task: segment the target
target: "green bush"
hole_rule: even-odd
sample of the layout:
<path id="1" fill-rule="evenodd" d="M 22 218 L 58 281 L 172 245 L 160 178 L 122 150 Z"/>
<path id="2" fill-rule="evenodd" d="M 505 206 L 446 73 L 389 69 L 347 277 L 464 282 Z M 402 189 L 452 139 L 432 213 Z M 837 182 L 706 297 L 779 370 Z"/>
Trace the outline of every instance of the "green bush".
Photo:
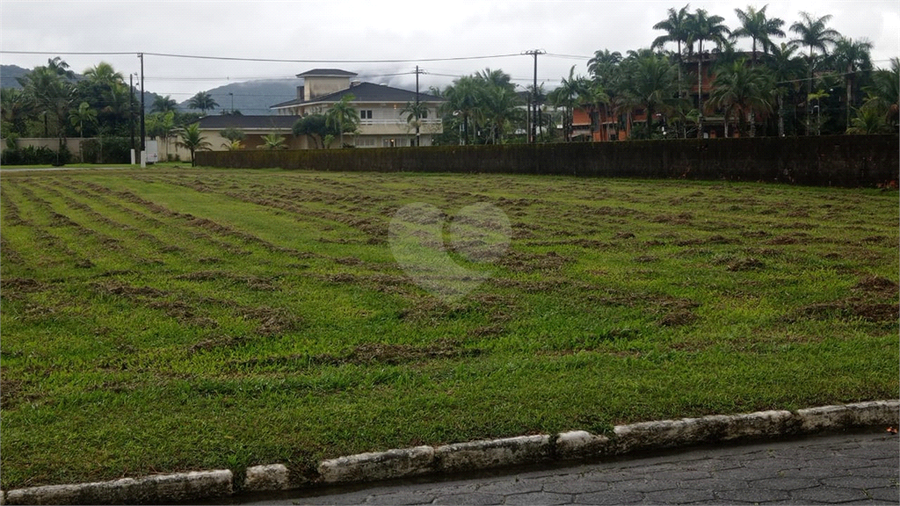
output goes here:
<path id="1" fill-rule="evenodd" d="M 131 138 L 125 137 L 103 137 L 99 139 L 88 139 L 83 141 L 82 146 L 82 152 L 85 163 L 130 163 Z"/>
<path id="2" fill-rule="evenodd" d="M 71 154 L 64 146 L 58 157 L 56 151 L 44 146 L 40 147 L 28 146 L 22 148 L 8 149 L 4 151 L 0 157 L 0 164 L 5 165 L 63 165 L 71 162 Z"/>

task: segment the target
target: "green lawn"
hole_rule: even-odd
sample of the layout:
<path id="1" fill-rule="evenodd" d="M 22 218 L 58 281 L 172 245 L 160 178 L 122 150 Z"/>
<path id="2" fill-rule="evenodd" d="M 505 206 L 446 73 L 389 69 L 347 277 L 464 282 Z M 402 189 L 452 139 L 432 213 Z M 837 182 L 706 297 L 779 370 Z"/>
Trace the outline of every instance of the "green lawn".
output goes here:
<path id="1" fill-rule="evenodd" d="M 478 175 L 367 174 L 155 168 L 144 170 L 2 174 L 2 223 L 0 381 L 2 420 L 0 485 L 3 489 L 179 471 L 283 462 L 301 473 L 320 459 L 365 451 L 575 429 L 602 432 L 624 422 L 895 398 L 898 391 L 898 209 L 896 192 L 701 182 Z M 493 204 L 509 217 L 512 233 L 508 251 L 494 264 L 477 263 L 457 250 L 450 258 L 487 279 L 471 292 L 450 301 L 432 296 L 398 266 L 391 249 L 391 219 L 403 205 L 428 202 L 450 217 L 478 201 Z M 452 243 L 455 228 L 446 227 L 442 237 Z"/>

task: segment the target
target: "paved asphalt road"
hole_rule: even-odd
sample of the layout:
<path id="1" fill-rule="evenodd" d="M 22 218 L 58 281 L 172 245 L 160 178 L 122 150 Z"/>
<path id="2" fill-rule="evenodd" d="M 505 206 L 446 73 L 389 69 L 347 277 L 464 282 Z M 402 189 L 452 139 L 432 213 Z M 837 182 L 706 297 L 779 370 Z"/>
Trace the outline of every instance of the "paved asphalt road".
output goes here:
<path id="1" fill-rule="evenodd" d="M 723 504 L 778 503 L 800 504 L 839 503 L 899 504 L 898 469 L 900 462 L 899 438 L 880 429 L 772 442 L 696 448 L 642 455 L 568 467 L 539 467 L 443 478 L 430 478 L 298 491 L 271 496 L 240 496 L 230 499 L 234 503 L 250 504 L 367 505 L 450 505 L 665 504 Z"/>

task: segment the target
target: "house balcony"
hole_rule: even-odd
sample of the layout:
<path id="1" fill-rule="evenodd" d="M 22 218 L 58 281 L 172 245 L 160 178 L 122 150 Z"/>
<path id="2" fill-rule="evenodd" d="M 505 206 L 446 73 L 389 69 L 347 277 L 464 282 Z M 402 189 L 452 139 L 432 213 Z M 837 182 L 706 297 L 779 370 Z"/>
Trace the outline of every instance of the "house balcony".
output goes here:
<path id="1" fill-rule="evenodd" d="M 415 126 L 402 119 L 361 119 L 359 125 L 359 133 L 362 135 L 406 135 L 415 132 Z M 437 134 L 442 133 L 442 120 L 439 118 L 420 119 L 420 132 L 424 134 Z"/>

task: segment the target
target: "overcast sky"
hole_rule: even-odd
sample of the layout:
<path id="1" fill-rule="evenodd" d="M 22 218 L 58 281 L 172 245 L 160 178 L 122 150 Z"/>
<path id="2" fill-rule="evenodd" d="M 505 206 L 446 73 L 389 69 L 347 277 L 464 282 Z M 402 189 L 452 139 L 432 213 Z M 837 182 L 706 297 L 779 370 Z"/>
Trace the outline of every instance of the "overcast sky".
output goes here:
<path id="1" fill-rule="evenodd" d="M 576 73 L 586 74 L 586 58 L 599 48 L 620 52 L 647 46 L 662 33 L 651 26 L 666 18 L 668 7 L 681 8 L 686 2 L 593 0 L 574 1 L 484 0 L 413 1 L 343 0 L 289 1 L 74 1 L 0 0 L 0 51 L 42 51 L 60 55 L 77 73 L 106 60 L 125 76 L 140 70 L 137 52 L 279 60 L 323 60 L 319 62 L 258 62 L 192 59 L 145 55 L 146 89 L 183 101 L 197 92 L 232 82 L 266 78 L 288 78 L 312 68 L 341 68 L 359 73 L 366 80 L 413 88 L 415 75 L 392 75 L 412 72 L 417 63 L 428 73 L 419 77 L 422 88 L 447 85 L 456 76 L 470 74 L 487 67 L 505 70 L 522 86 L 530 83 L 534 60 L 523 51 L 541 49 L 549 53 L 538 58 L 538 79 L 552 88 L 576 64 Z M 889 58 L 900 56 L 900 3 L 896 0 L 771 0 L 766 14 L 785 20 L 785 33 L 803 10 L 817 16 L 833 15 L 829 26 L 845 36 L 873 41 L 875 66 L 887 67 Z M 719 0 L 690 2 L 690 11 L 700 7 L 723 18 L 730 29 L 738 26 L 735 8 L 762 7 L 764 2 Z M 28 68 L 44 64 L 52 55 L 9 54 L 0 52 L 0 62 Z M 501 58 L 447 61 L 423 60 L 511 54 Z M 346 60 L 410 60 L 402 63 L 351 63 Z M 76 55 L 75 52 L 129 52 L 125 55 Z M 738 42 L 738 49 L 749 49 L 749 39 Z"/>

